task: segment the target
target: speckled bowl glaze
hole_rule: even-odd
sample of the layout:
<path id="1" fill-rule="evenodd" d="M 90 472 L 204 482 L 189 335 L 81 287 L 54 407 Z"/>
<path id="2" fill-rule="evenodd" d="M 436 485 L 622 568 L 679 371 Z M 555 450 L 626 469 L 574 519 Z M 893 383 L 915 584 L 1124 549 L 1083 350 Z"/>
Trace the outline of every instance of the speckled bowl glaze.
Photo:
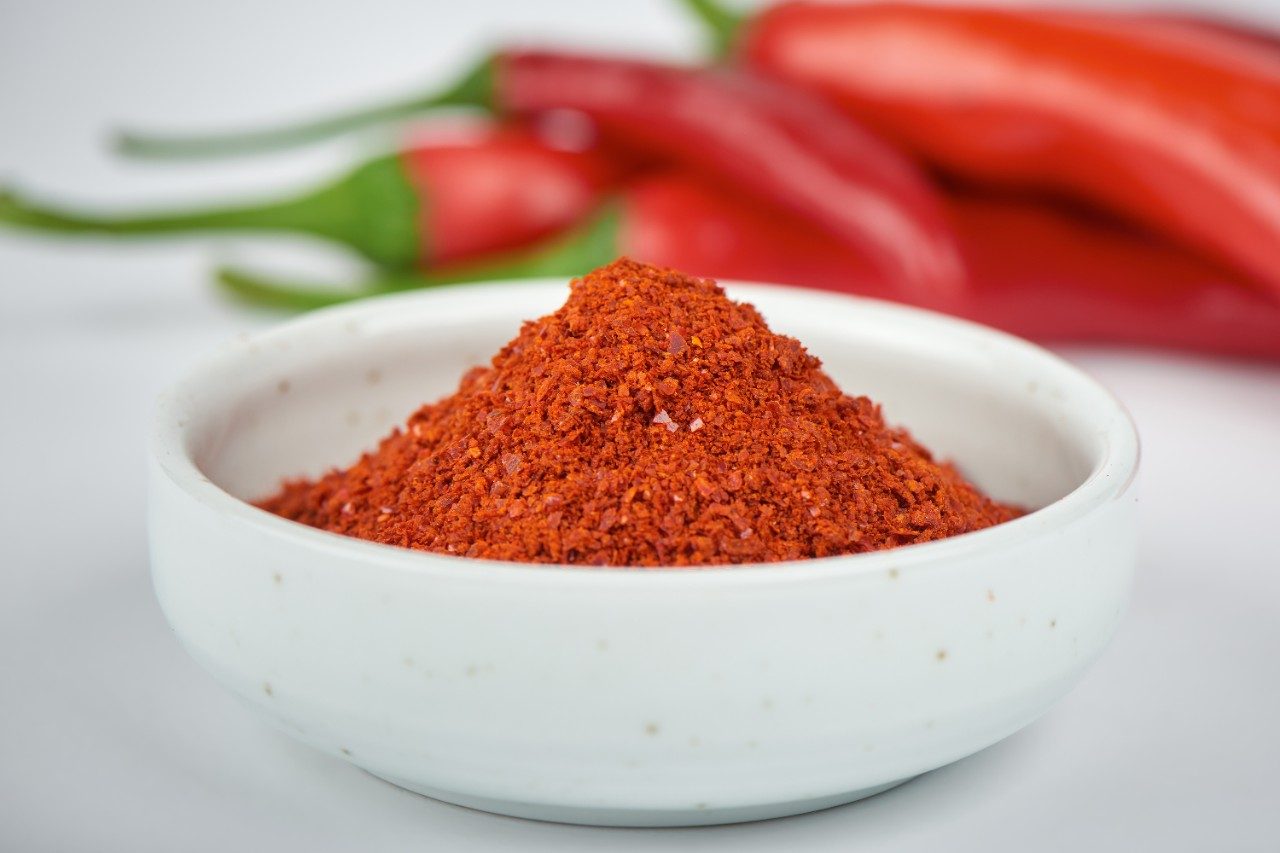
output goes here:
<path id="1" fill-rule="evenodd" d="M 731 295 L 756 303 L 774 329 L 803 340 L 846 391 L 881 400 L 889 421 L 903 424 L 995 496 L 1038 508 L 1024 518 L 977 533 L 893 551 L 788 564 L 695 570 L 607 570 L 495 563 L 413 552 L 333 535 L 279 519 L 245 502 L 273 490 L 280 480 L 348 462 L 421 403 L 452 391 L 460 375 L 512 338 L 520 322 L 555 309 L 567 295 L 563 281 L 462 287 L 390 297 L 318 313 L 230 345 L 193 370 L 159 402 L 151 469 L 151 548 L 155 592 L 176 634 L 195 659 L 263 716 L 300 740 L 404 787 L 447 801 L 510 815 L 589 824 L 651 826 L 734 822 L 798 813 L 855 800 L 978 751 L 1030 723 L 1068 690 L 1108 641 L 1123 611 L 1134 567 L 1136 434 L 1120 404 L 1084 374 L 1038 347 L 976 325 L 879 302 L 766 286 L 728 285 Z"/>

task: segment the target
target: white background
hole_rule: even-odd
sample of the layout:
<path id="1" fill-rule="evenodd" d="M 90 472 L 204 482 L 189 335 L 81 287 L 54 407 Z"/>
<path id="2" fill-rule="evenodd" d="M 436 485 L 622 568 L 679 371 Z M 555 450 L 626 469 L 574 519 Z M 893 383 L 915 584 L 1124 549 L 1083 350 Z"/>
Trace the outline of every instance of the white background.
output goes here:
<path id="1" fill-rule="evenodd" d="M 539 824 L 468 811 L 405 793 L 268 730 L 186 659 L 163 622 L 148 585 L 144 513 L 145 439 L 153 397 L 180 369 L 219 341 L 276 320 L 222 302 L 203 279 L 212 252 L 194 241 L 124 248 L 0 235 L 0 849 L 17 851 L 334 850 L 344 849 L 695 850 L 1280 850 L 1280 366 L 1079 347 L 1063 351 L 1114 389 L 1131 408 L 1145 441 L 1141 570 L 1131 613 L 1110 651 L 1075 691 L 1040 723 L 983 753 L 862 803 L 804 817 L 706 830 L 607 830 Z M 351 158 L 345 147 L 201 169 L 120 164 L 103 153 L 104 129 L 126 120 L 154 127 L 210 126 L 280 117 L 432 81 L 507 33 L 674 55 L 691 55 L 698 41 L 668 2 L 278 2 L 0 2 L 0 179 L 61 196 L 139 202 L 296 185 Z M 1277 7 L 1242 0 L 1219 6 L 1280 21 Z"/>

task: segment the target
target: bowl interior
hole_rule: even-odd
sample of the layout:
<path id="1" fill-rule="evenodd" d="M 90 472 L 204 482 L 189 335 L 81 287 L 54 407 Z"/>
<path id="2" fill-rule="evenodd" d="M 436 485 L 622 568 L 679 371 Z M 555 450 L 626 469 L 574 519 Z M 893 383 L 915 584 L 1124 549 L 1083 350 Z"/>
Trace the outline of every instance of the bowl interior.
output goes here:
<path id="1" fill-rule="evenodd" d="M 422 404 L 452 392 L 466 369 L 486 362 L 527 320 L 556 309 L 568 292 L 563 282 L 471 287 L 385 298 L 310 316 L 253 339 L 235 343 L 176 389 L 170 412 L 179 420 L 186 452 L 203 474 L 231 495 L 252 501 L 272 492 L 284 478 L 316 474 L 351 462 Z M 882 303 L 781 288 L 727 284 L 730 295 L 756 303 L 774 330 L 795 336 L 820 358 L 846 394 L 864 394 L 882 403 L 888 421 L 905 426 L 939 457 L 950 459 L 992 496 L 1038 509 L 1070 493 L 1104 463 L 1109 451 L 1109 426 L 1121 413 L 1111 397 L 1081 374 L 1038 348 L 977 326 Z"/>

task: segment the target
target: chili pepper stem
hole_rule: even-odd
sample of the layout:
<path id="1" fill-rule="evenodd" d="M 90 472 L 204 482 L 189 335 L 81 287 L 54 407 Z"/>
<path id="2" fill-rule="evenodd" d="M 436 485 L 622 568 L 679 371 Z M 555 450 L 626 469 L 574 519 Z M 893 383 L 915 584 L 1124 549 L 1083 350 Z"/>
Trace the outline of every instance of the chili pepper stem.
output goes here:
<path id="1" fill-rule="evenodd" d="M 738 31 L 746 17 L 731 10 L 716 0 L 678 0 L 703 25 L 714 56 L 720 59 L 729 55 Z"/>
<path id="2" fill-rule="evenodd" d="M 329 288 L 309 283 L 281 282 L 224 266 L 215 272 L 215 282 L 226 292 L 241 302 L 271 308 L 305 311 L 342 303 L 353 299 L 425 286 L 424 279 L 407 273 L 402 277 L 390 275 L 365 283 L 358 290 Z"/>
<path id="3" fill-rule="evenodd" d="M 263 306 L 296 310 L 308 310 L 373 295 L 419 288 L 493 280 L 511 280 L 542 277 L 564 277 L 581 275 L 616 258 L 619 253 L 618 234 L 622 218 L 620 210 L 612 206 L 606 208 L 587 224 L 554 241 L 523 250 L 513 251 L 492 260 L 433 271 L 383 275 L 362 282 L 358 287 L 349 289 L 327 288 L 311 283 L 274 281 L 269 278 L 230 267 L 222 267 L 215 272 L 215 283 L 240 301 Z"/>
<path id="4" fill-rule="evenodd" d="M 333 183 L 305 194 L 273 202 L 187 211 L 126 215 L 80 211 L 35 202 L 0 190 L 0 223 L 38 231 L 68 234 L 147 235 L 213 231 L 259 232 L 268 231 L 296 232 L 330 239 L 347 245 L 375 262 L 389 266 L 407 266 L 419 259 L 422 249 L 416 221 L 420 202 L 398 157 L 376 159 Z"/>
<path id="5" fill-rule="evenodd" d="M 202 159 L 267 152 L 302 146 L 378 124 L 405 119 L 440 108 L 451 107 L 489 108 L 493 71 L 491 60 L 486 58 L 453 84 L 440 91 L 396 102 L 391 102 L 293 125 L 256 130 L 206 134 L 170 135 L 123 131 L 115 136 L 114 149 L 125 156 L 140 159 Z"/>
<path id="6" fill-rule="evenodd" d="M 305 212 L 304 200 L 292 200 L 273 203 L 155 214 L 125 215 L 75 210 L 35 201 L 12 192 L 0 194 L 0 222 L 34 230 L 73 234 L 88 233 L 108 235 L 142 235 L 228 229 L 265 229 L 292 228 L 298 225 L 300 207 Z"/>

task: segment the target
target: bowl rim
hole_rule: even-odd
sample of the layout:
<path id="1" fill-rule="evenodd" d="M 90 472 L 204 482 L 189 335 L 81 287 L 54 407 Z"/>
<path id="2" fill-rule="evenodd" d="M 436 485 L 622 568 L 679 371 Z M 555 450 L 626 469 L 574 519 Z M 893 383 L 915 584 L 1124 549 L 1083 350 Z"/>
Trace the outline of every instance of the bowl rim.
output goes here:
<path id="1" fill-rule="evenodd" d="M 765 563 L 722 564 L 710 566 L 609 567 L 490 560 L 411 549 L 342 535 L 281 518 L 227 492 L 206 476 L 185 448 L 184 436 L 193 425 L 181 416 L 178 400 L 198 393 L 191 389 L 209 376 L 225 374 L 227 363 L 244 359 L 254 351 L 328 325 L 347 325 L 385 313 L 400 312 L 413 303 L 445 302 L 451 299 L 480 302 L 516 288 L 531 296 L 538 289 L 565 288 L 568 280 L 561 278 L 486 281 L 376 296 L 312 311 L 253 334 L 242 333 L 187 367 L 156 401 L 150 448 L 151 460 L 175 486 L 193 500 L 260 533 L 301 548 L 324 551 L 346 563 L 407 573 L 445 576 L 452 579 L 552 582 L 580 585 L 677 582 L 683 585 L 732 582 L 746 584 L 812 582 L 822 579 L 918 572 L 950 563 L 982 551 L 1000 549 L 1060 528 L 1125 495 L 1135 481 L 1141 459 L 1140 441 L 1131 414 L 1111 391 L 1073 364 L 1042 347 L 1008 333 L 961 318 L 883 300 L 794 286 L 720 279 L 732 298 L 754 302 L 757 295 L 809 304 L 816 309 L 848 309 L 852 306 L 897 320 L 923 322 L 979 346 L 994 346 L 1037 362 L 1091 394 L 1104 408 L 1094 418 L 1102 427 L 1102 456 L 1085 479 L 1066 495 L 1019 518 L 984 529 L 938 540 L 878 551 Z"/>

